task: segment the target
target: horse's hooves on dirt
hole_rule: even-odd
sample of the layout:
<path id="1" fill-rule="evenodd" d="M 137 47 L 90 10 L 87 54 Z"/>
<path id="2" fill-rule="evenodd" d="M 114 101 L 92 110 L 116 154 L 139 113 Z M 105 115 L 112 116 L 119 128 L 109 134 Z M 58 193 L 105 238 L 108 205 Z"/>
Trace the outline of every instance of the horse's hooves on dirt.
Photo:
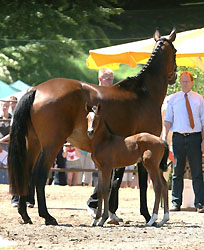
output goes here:
<path id="1" fill-rule="evenodd" d="M 58 225 L 58 224 L 56 220 L 57 219 L 51 218 L 53 219 L 45 220 L 45 225 Z"/>
<path id="2" fill-rule="evenodd" d="M 99 223 L 98 225 L 99 227 L 103 227 L 104 223 Z"/>
<path id="3" fill-rule="evenodd" d="M 98 219 L 94 219 L 91 225 L 93 227 L 95 227 L 97 225 L 98 221 Z"/>
<path id="4" fill-rule="evenodd" d="M 22 224 L 33 224 L 31 220 L 32 219 L 27 219 L 29 220 L 20 220 L 19 223 Z"/>
<path id="5" fill-rule="evenodd" d="M 159 223 L 155 222 L 151 225 L 150 225 L 146 223 L 146 226 L 149 227 L 158 227 L 157 224 Z"/>

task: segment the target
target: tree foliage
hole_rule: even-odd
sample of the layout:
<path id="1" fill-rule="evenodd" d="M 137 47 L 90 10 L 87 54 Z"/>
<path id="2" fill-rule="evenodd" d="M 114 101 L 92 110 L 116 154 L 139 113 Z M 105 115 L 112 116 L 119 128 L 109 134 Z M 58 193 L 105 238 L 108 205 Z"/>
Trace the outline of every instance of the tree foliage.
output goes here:
<path id="1" fill-rule="evenodd" d="M 1 40 L 0 47 L 1 51 L 0 56 L 0 66 L 2 66 L 0 73 L 0 78 L 7 82 L 11 82 L 15 80 L 20 79 L 30 84 L 35 85 L 50 78 L 57 77 L 70 77 L 74 76 L 73 71 L 76 71 L 76 66 L 73 62 L 76 58 L 80 58 L 84 52 L 91 48 L 97 47 L 100 45 L 106 46 L 110 45 L 105 33 L 101 27 L 101 22 L 105 26 L 116 28 L 120 28 L 109 20 L 111 15 L 121 14 L 122 9 L 113 7 L 114 0 L 101 0 L 97 1 L 91 0 L 78 0 L 68 1 L 64 0 L 54 1 L 49 0 L 39 1 L 35 0 L 25 1 L 15 0 L 5 1 L 1 4 L 0 21 L 0 36 Z M 99 41 L 93 40 L 92 37 L 101 37 Z"/>
<path id="2" fill-rule="evenodd" d="M 19 0 L 1 0 L 0 23 L 0 80 L 10 83 L 19 79 L 34 86 L 53 77 L 64 77 L 76 79 L 89 82 L 97 82 L 97 71 L 88 69 L 86 65 L 86 60 L 89 50 L 116 44 L 121 43 L 128 42 L 128 36 L 131 40 L 139 40 L 151 37 L 156 27 L 160 27 L 161 34 L 168 34 L 174 25 L 179 31 L 203 27 L 203 9 L 200 4 L 199 8 L 195 6 L 196 16 L 189 7 L 183 11 L 179 8 L 174 9 L 156 10 L 137 10 L 145 7 L 146 0 L 142 3 L 141 1 L 107 0 L 57 0 L 27 0 L 23 1 Z M 203 91 L 204 73 L 198 69 L 188 69 L 194 76 L 194 90 L 204 95 Z M 140 68 L 132 69 L 130 67 L 123 65 L 120 70 L 115 72 L 115 82 L 120 80 L 128 76 L 136 75 Z M 168 88 L 168 94 L 174 93 L 180 89 L 179 79 L 180 71 L 187 69 L 185 68 L 179 68 L 177 82 L 175 85 Z M 163 7 L 165 0 L 152 1 L 148 8 L 154 5 Z M 170 2 L 176 6 L 177 1 Z M 124 12 L 121 8 L 128 10 Z M 187 2 L 183 0 L 179 2 Z"/>
<path id="3" fill-rule="evenodd" d="M 180 79 L 180 75 L 182 71 L 188 71 L 192 73 L 194 79 L 194 83 L 192 89 L 193 90 L 196 92 L 197 92 L 203 96 L 204 96 L 204 90 L 203 86 L 204 82 L 204 72 L 197 68 L 194 69 L 185 67 L 178 67 L 177 75 L 177 79 L 175 84 L 170 86 L 168 86 L 167 95 L 168 95 L 172 94 L 181 90 L 179 79 Z"/>

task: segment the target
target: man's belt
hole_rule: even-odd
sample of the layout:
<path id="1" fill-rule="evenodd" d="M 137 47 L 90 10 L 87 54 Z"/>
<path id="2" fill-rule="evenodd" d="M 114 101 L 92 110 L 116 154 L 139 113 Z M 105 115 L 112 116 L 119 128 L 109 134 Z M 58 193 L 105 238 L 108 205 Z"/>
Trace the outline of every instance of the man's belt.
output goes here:
<path id="1" fill-rule="evenodd" d="M 201 132 L 188 133 L 184 133 L 174 132 L 174 134 L 177 134 L 185 136 L 189 136 L 199 134 L 201 134 Z"/>

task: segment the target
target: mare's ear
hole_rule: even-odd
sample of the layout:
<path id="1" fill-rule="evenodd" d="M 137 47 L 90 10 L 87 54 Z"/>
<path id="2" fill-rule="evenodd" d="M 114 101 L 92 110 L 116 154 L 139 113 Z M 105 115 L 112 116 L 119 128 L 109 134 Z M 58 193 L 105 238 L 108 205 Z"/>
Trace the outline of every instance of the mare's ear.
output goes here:
<path id="1" fill-rule="evenodd" d="M 85 109 L 87 112 L 91 112 L 92 110 L 92 109 L 88 104 L 86 101 L 85 105 Z"/>
<path id="2" fill-rule="evenodd" d="M 176 28 L 174 27 L 169 36 L 169 40 L 172 42 L 175 41 L 176 35 Z"/>
<path id="3" fill-rule="evenodd" d="M 154 40 L 157 41 L 159 40 L 161 36 L 160 37 L 160 33 L 158 29 L 157 27 L 153 36 Z"/>

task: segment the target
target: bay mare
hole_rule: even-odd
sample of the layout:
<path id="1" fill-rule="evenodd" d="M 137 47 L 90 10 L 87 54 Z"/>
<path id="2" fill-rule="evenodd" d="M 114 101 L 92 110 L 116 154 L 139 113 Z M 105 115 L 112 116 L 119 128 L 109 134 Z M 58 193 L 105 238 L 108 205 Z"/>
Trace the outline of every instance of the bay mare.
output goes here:
<path id="1" fill-rule="evenodd" d="M 91 225 L 95 226 L 102 215 L 102 218 L 98 225 L 102 227 L 108 218 L 109 205 L 110 185 L 111 173 L 114 168 L 122 168 L 137 163 L 140 159 L 148 172 L 152 181 L 155 194 L 155 199 L 152 217 L 147 224 L 148 226 L 152 226 L 158 218 L 158 214 L 160 199 L 162 194 L 164 201 L 164 215 L 162 221 L 158 222 L 158 226 L 162 226 L 165 222 L 169 220 L 168 195 L 168 190 L 167 183 L 163 176 L 162 171 L 167 171 L 167 162 L 169 151 L 167 143 L 157 136 L 144 132 L 129 136 L 119 136 L 112 133 L 107 123 L 101 115 L 103 106 L 99 102 L 97 105 L 91 106 L 86 105 L 85 107 L 88 113 L 87 116 L 87 125 L 88 123 L 87 133 L 90 139 L 92 139 L 92 151 L 91 156 L 94 162 L 98 167 L 99 172 L 98 175 L 98 207 L 96 217 Z M 104 200 L 104 212 L 102 213 L 102 208 L 103 202 Z"/>
<path id="2" fill-rule="evenodd" d="M 59 78 L 50 80 L 39 85 L 34 89 L 24 95 L 19 102 L 15 110 L 13 122 L 11 130 L 9 151 L 8 154 L 8 164 L 10 187 L 10 193 L 20 195 L 18 211 L 22 218 L 24 223 L 33 223 L 28 215 L 26 205 L 26 195 L 28 191 L 28 186 L 33 172 L 36 187 L 38 204 L 39 215 L 45 219 L 45 224 L 50 225 L 57 225 L 56 219 L 49 214 L 46 206 L 45 189 L 46 182 L 49 170 L 53 164 L 57 154 L 64 143 L 67 139 L 73 145 L 85 151 L 91 152 L 91 141 L 86 134 L 87 126 L 85 104 L 86 102 L 96 104 L 100 101 L 103 106 L 103 116 L 114 134 L 126 136 L 142 132 L 148 132 L 158 136 L 160 135 L 162 127 L 161 112 L 161 108 L 167 89 L 168 83 L 173 84 L 176 79 L 176 66 L 175 57 L 176 51 L 172 43 L 176 37 L 176 33 L 174 29 L 168 38 L 161 38 L 158 30 L 155 30 L 154 37 L 156 43 L 150 58 L 139 74 L 134 77 L 129 77 L 121 81 L 110 87 L 100 86 L 70 79 Z M 149 221 L 151 217 L 148 211 L 146 195 L 147 181 L 147 172 L 143 169 L 139 171 L 140 197 L 140 210 L 146 221 Z"/>

